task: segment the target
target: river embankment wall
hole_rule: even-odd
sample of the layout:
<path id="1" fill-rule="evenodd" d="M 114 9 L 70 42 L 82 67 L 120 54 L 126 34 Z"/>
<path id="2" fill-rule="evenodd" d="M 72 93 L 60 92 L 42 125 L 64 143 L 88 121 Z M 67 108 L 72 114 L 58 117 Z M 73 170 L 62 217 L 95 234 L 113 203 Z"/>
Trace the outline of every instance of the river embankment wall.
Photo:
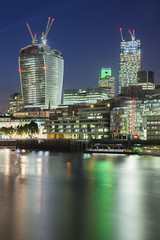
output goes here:
<path id="1" fill-rule="evenodd" d="M 17 139 L 15 140 L 0 140 L 0 147 L 11 147 L 19 149 L 41 150 L 62 151 L 84 151 L 86 147 L 86 141 L 82 140 L 78 140 L 62 139 L 29 139 L 23 140 Z"/>

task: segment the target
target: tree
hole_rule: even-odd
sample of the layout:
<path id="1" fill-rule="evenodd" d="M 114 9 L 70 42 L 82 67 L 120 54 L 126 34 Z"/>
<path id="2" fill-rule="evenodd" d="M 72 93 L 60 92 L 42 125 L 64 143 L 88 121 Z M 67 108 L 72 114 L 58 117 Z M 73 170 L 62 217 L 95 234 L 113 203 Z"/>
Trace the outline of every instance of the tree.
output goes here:
<path id="1" fill-rule="evenodd" d="M 16 128 L 10 127 L 9 128 L 5 127 L 0 128 L 0 134 L 9 135 L 9 136 L 13 135 L 14 131 L 15 133 L 16 131 L 17 135 L 21 136 L 25 134 L 30 136 L 31 137 L 39 132 L 38 125 L 38 124 L 33 121 L 32 121 L 28 124 L 23 125 L 25 126 L 19 126 L 19 124 Z"/>
<path id="2" fill-rule="evenodd" d="M 39 132 L 38 125 L 38 124 L 33 121 L 31 121 L 28 125 L 28 132 L 30 136 L 31 134 L 31 136 L 38 133 Z"/>
<path id="3" fill-rule="evenodd" d="M 0 129 L 0 133 L 5 135 L 9 135 L 9 136 L 13 135 L 13 134 L 15 130 L 13 127 L 7 127 L 9 128 L 5 127 L 3 127 Z"/>

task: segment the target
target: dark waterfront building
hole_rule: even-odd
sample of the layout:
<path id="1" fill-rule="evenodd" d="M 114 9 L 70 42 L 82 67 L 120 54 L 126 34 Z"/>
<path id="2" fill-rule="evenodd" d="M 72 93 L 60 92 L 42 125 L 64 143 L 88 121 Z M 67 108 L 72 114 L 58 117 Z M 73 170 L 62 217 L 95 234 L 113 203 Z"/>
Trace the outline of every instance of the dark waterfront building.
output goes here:
<path id="1" fill-rule="evenodd" d="M 122 90 L 122 95 L 130 97 L 134 97 L 140 99 L 159 99 L 160 97 L 160 90 L 159 88 L 153 89 L 142 89 L 142 85 L 138 85 L 140 86 L 133 86 L 123 87 Z"/>
<path id="2" fill-rule="evenodd" d="M 142 88 L 142 86 L 138 86 L 134 85 L 133 86 L 123 87 L 121 89 L 121 94 L 125 96 L 133 97 L 137 97 L 141 99 L 143 95 Z"/>
<path id="3" fill-rule="evenodd" d="M 39 107 L 43 109 L 48 107 L 52 108 L 56 108 L 61 102 L 62 91 L 63 77 L 63 67 L 64 63 L 62 55 L 58 50 L 52 50 L 49 46 L 42 44 L 34 44 L 36 45 L 31 45 L 24 48 L 20 50 L 19 63 L 20 80 L 21 80 L 22 95 L 25 107 Z"/>

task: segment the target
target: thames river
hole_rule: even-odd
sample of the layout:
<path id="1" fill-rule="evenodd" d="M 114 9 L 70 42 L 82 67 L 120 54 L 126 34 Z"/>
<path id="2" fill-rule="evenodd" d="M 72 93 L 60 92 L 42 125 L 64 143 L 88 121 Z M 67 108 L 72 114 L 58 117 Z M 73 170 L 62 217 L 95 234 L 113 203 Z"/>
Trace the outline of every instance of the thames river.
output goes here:
<path id="1" fill-rule="evenodd" d="M 55 153 L 47 151 L 29 151 L 16 156 L 16 152 L 8 149 L 0 149 L 0 239 L 5 240 L 111 240 L 160 240 L 160 157 L 143 156 L 133 155 L 129 156 L 123 155 L 86 154 L 80 153 Z"/>

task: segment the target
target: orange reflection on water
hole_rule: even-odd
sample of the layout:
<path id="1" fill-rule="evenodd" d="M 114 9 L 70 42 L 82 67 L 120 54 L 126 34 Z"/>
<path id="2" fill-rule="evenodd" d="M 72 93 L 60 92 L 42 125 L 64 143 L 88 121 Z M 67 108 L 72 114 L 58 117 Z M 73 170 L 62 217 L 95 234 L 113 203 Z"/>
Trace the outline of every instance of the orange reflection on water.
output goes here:
<path id="1" fill-rule="evenodd" d="M 72 163 L 71 162 L 67 162 L 66 164 L 67 168 L 67 176 L 70 177 L 71 177 L 71 173 L 72 175 L 71 171 L 72 167 Z"/>

